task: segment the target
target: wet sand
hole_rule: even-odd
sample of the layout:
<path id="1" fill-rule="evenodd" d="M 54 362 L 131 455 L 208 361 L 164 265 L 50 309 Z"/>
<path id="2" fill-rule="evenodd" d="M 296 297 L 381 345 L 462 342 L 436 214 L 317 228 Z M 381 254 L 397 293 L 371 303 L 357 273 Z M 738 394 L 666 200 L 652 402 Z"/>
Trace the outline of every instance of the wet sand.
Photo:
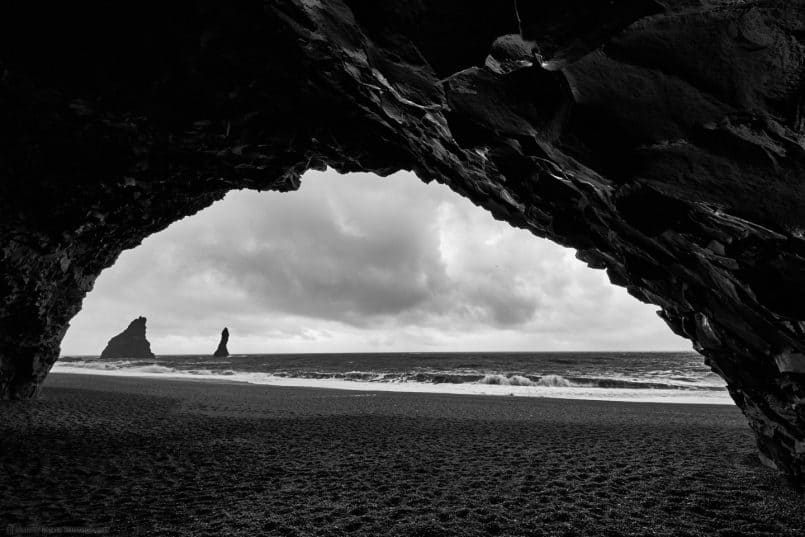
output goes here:
<path id="1" fill-rule="evenodd" d="M 0 404 L 0 529 L 64 528 L 119 535 L 446 536 L 454 535 L 613 536 L 639 535 L 798 536 L 805 535 L 805 498 L 756 461 L 751 433 L 737 408 L 724 406 L 619 403 L 545 399 L 346 391 L 258 386 L 230 383 L 51 374 L 38 402 Z"/>

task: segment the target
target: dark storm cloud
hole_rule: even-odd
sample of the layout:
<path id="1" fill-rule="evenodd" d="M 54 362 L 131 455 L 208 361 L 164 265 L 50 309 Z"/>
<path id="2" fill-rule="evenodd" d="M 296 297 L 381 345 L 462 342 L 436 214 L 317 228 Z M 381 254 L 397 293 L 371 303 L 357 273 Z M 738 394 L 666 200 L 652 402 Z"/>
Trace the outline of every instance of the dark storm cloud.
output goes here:
<path id="1" fill-rule="evenodd" d="M 265 310 L 363 325 L 378 316 L 389 316 L 417 308 L 444 291 L 449 286 L 439 254 L 436 229 L 427 223 L 428 208 L 424 202 L 408 210 L 379 211 L 374 196 L 346 196 L 339 190 L 320 189 L 307 194 L 303 187 L 302 192 L 286 195 L 267 212 L 265 199 L 241 193 L 229 201 L 238 216 L 217 225 L 215 229 L 193 230 L 204 234 L 204 248 L 199 249 L 193 240 L 183 241 L 176 254 L 183 260 L 178 272 L 186 274 L 206 269 L 209 277 L 245 293 Z"/>
<path id="2" fill-rule="evenodd" d="M 116 265 L 102 275 L 65 341 L 65 352 L 90 352 L 137 314 L 149 315 L 149 334 L 171 352 L 198 351 L 226 323 L 241 342 L 250 341 L 257 353 L 267 341 L 286 350 L 330 350 L 329 344 L 346 349 L 407 350 L 424 346 L 456 349 L 464 345 L 543 348 L 608 344 L 614 337 L 641 342 L 646 349 L 664 341 L 666 348 L 675 344 L 649 307 L 642 305 L 606 283 L 602 273 L 585 268 L 569 251 L 493 220 L 490 215 L 440 185 L 424 185 L 407 173 L 384 179 L 362 175 L 341 176 L 327 172 L 306 175 L 299 193 L 234 192 L 213 207 L 145 241 L 140 248 L 123 254 Z"/>

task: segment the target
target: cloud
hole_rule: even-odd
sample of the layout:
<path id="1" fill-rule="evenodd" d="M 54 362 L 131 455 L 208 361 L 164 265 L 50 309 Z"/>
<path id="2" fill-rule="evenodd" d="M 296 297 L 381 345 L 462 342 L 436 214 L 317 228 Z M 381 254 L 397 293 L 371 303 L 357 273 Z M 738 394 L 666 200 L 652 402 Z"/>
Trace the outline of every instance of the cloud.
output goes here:
<path id="1" fill-rule="evenodd" d="M 494 220 L 489 214 L 439 184 L 425 185 L 408 172 L 382 179 L 365 173 L 341 176 L 331 171 L 307 173 L 298 192 L 284 194 L 234 191 L 216 205 L 145 240 L 139 248 L 122 254 L 116 265 L 102 274 L 64 340 L 64 354 L 97 354 L 109 338 L 140 313 L 149 317 L 149 336 L 156 353 L 208 352 L 224 324 L 233 332 L 231 348 L 243 352 L 283 352 L 432 350 L 689 349 L 687 343 L 673 335 L 654 314 L 655 307 L 644 305 L 608 283 L 602 271 L 593 271 L 574 258 L 574 252 Z"/>

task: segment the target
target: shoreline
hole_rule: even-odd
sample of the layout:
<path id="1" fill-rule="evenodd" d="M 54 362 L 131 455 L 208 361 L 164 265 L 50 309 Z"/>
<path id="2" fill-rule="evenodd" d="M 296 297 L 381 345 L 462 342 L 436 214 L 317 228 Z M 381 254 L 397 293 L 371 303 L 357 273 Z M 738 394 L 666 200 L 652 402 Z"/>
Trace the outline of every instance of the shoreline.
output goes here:
<path id="1" fill-rule="evenodd" d="M 726 391 L 687 391 L 676 389 L 622 389 L 587 387 L 545 387 L 465 383 L 461 384 L 401 382 L 397 383 L 291 377 L 278 377 L 257 373 L 246 373 L 238 375 L 173 373 L 98 369 L 75 367 L 56 364 L 50 374 L 83 375 L 106 377 L 158 379 L 166 380 L 223 382 L 261 386 L 379 392 L 463 395 L 485 397 L 507 397 L 642 403 L 712 405 L 733 406 L 734 403 Z"/>
<path id="2" fill-rule="evenodd" d="M 172 535 L 367 536 L 468 536 L 507 535 L 552 536 L 642 535 L 677 536 L 743 535 L 795 537 L 805 533 L 804 499 L 757 461 L 753 436 L 738 408 L 721 405 L 686 405 L 392 392 L 365 392 L 213 382 L 53 373 L 46 381 L 37 401 L 0 404 L 0 463 L 8 477 L 0 482 L 0 523 L 22 527 L 108 528 L 110 534 Z"/>
<path id="3" fill-rule="evenodd" d="M 384 390 L 359 387 L 346 389 L 323 386 L 259 384 L 221 378 L 208 378 L 202 375 L 172 376 L 164 374 L 139 375 L 127 375 L 104 371 L 88 373 L 81 371 L 51 371 L 43 387 L 55 385 L 60 388 L 74 385 L 74 381 L 68 380 L 74 376 L 81 389 L 103 391 L 109 391 L 111 385 L 97 384 L 92 380 L 96 377 L 120 381 L 113 386 L 117 389 L 130 388 L 138 393 L 143 390 L 145 384 L 141 381 L 167 383 L 217 385 L 242 387 L 252 390 L 266 390 L 292 393 L 297 391 L 314 393 L 321 392 L 334 396 L 350 397 L 375 396 L 384 394 L 417 397 L 451 398 L 484 401 L 491 398 L 496 399 L 502 398 L 531 401 L 544 401 L 554 404 L 572 404 L 576 402 L 587 404 L 617 405 L 676 406 L 710 407 L 717 408 L 731 407 L 737 410 L 737 406 L 730 400 L 730 404 L 701 402 L 646 401 L 568 398 L 543 396 L 511 396 L 507 394 L 493 395 L 470 393 L 458 393 L 431 391 Z"/>

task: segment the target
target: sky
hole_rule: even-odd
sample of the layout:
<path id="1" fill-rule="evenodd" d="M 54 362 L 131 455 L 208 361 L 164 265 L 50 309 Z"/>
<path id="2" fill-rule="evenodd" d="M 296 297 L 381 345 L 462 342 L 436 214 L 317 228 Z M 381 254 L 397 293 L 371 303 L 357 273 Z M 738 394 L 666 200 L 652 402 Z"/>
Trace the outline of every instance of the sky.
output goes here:
<path id="1" fill-rule="evenodd" d="M 230 353 L 669 350 L 690 350 L 690 343 L 672 333 L 656 314 L 657 306 L 643 304 L 609 282 L 604 271 L 591 269 L 573 257 L 576 252 L 509 226 L 442 185 L 421 183 L 412 173 L 400 172 L 384 179 L 370 174 L 340 175 L 332 170 L 306 173 L 299 191 L 289 193 L 234 191 L 213 206 L 144 240 L 141 246 L 122 253 L 116 264 L 101 274 L 62 343 L 63 355 L 95 355 L 136 316 L 147 316 L 147 336 L 155 354 L 212 354 L 224 325 L 230 329 Z"/>

